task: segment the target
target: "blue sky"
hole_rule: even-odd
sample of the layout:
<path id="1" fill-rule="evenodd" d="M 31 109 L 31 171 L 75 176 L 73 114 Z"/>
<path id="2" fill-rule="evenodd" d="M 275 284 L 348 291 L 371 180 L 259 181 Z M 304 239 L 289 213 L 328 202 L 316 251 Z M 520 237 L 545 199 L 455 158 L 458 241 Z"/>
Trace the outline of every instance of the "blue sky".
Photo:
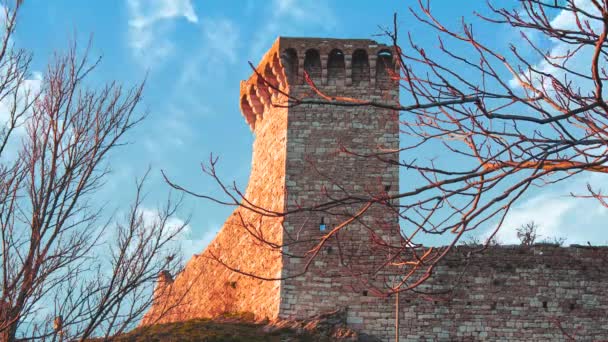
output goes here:
<path id="1" fill-rule="evenodd" d="M 177 182 L 198 192 L 215 193 L 214 183 L 200 173 L 200 162 L 206 160 L 211 152 L 221 156 L 220 170 L 226 179 L 235 180 L 242 188 L 246 185 L 250 166 L 252 135 L 238 108 L 239 81 L 250 76 L 248 61 L 256 63 L 278 35 L 324 37 L 371 38 L 380 32 L 378 26 L 391 25 L 394 11 L 399 13 L 399 24 L 403 36 L 408 30 L 421 45 L 436 46 L 435 34 L 414 20 L 407 7 L 417 5 L 414 0 L 361 1 L 253 0 L 207 1 L 183 0 L 165 0 L 53 1 L 31 0 L 24 3 L 15 40 L 16 44 L 34 53 L 33 71 L 43 72 L 47 61 L 55 51 L 65 51 L 71 38 L 83 46 L 92 34 L 92 56 L 103 55 L 102 63 L 89 81 L 93 84 L 115 80 L 131 85 L 147 77 L 143 107 L 150 115 L 128 138 L 130 143 L 111 156 L 112 173 L 105 188 L 97 194 L 99 201 L 108 203 L 113 208 L 124 207 L 132 197 L 134 177 L 142 176 L 149 164 L 153 169 L 148 188 L 147 207 L 152 208 L 167 195 L 168 187 L 162 180 L 159 170 L 163 169 Z M 562 236 L 569 238 L 568 243 L 607 242 L 608 236 L 601 228 L 608 217 L 605 209 L 592 202 L 568 198 L 568 192 L 584 188 L 584 183 L 596 176 L 587 176 L 552 188 L 534 189 L 520 202 L 507 221 L 506 227 L 516 227 L 531 220 L 538 221 L 543 237 Z M 199 252 L 220 227 L 232 209 L 187 197 L 181 218 L 192 215 L 191 224 L 183 242 L 186 255 Z M 436 0 L 432 2 L 434 13 L 448 25 L 459 25 L 462 16 L 473 19 L 473 11 L 486 12 L 484 1 L 462 1 Z M 517 39 L 518 33 L 512 30 L 477 22 L 475 29 L 481 39 L 506 48 L 503 42 Z M 506 229 L 499 238 L 505 243 L 515 243 L 514 229 Z M 440 239 L 428 242 L 441 243 Z"/>

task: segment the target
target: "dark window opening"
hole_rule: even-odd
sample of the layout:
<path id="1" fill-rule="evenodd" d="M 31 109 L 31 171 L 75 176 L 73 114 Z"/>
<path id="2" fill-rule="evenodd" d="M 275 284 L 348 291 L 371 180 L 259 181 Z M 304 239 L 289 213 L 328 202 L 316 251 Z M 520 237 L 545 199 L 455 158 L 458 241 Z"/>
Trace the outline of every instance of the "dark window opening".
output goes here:
<path id="1" fill-rule="evenodd" d="M 351 63 L 352 71 L 352 81 L 353 85 L 358 85 L 364 83 L 369 82 L 370 72 L 369 61 L 368 56 L 366 51 L 362 49 L 357 49 L 359 50 L 355 50 L 352 56 L 352 65 Z"/>
<path id="2" fill-rule="evenodd" d="M 330 52 L 328 59 L 328 84 L 336 84 L 338 80 L 343 80 L 345 76 L 345 65 L 344 56 L 343 52 L 337 49 L 335 49 Z"/>
<path id="3" fill-rule="evenodd" d="M 317 81 L 321 79 L 321 63 L 320 56 L 318 50 L 314 49 L 310 49 L 306 51 L 304 63 L 304 69 L 309 75 L 312 80 Z"/>
<path id="4" fill-rule="evenodd" d="M 297 53 L 294 49 L 290 48 L 283 51 L 281 55 L 281 61 L 289 83 L 294 83 L 297 81 L 298 69 L 298 58 Z"/>
<path id="5" fill-rule="evenodd" d="M 383 89 L 387 89 L 391 85 L 390 78 L 394 70 L 393 57 L 391 52 L 387 50 L 383 50 L 378 53 L 377 57 L 376 66 L 376 81 L 378 86 Z"/>

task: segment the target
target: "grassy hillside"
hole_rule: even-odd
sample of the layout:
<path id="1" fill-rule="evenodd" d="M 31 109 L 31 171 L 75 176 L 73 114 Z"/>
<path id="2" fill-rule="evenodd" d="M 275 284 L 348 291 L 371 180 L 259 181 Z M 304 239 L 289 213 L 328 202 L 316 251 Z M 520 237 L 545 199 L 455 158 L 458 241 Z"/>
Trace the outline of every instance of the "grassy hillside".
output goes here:
<path id="1" fill-rule="evenodd" d="M 293 329 L 285 328 L 272 331 L 265 331 L 265 325 L 243 322 L 224 322 L 202 319 L 197 319 L 189 321 L 157 325 L 139 328 L 131 332 L 115 338 L 115 341 L 131 342 L 148 341 L 170 341 L 241 342 L 258 342 L 267 341 L 271 342 L 294 341 L 332 341 L 326 336 L 321 336 L 301 330 L 299 332 Z"/>

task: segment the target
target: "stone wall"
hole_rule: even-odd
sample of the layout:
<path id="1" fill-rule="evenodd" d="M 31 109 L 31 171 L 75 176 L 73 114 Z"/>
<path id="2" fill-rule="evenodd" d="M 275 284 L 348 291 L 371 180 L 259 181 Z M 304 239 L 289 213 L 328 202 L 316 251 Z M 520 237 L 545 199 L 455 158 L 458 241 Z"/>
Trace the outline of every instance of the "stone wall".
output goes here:
<path id="1" fill-rule="evenodd" d="M 251 175 L 243 204 L 249 208 L 237 208 L 215 239 L 201 255 L 195 256 L 175 279 L 164 273 L 160 276 L 154 305 L 141 324 L 208 317 L 227 312 L 251 312 L 259 319 L 301 319 L 337 309 L 345 309 L 348 326 L 386 341 L 394 341 L 395 297 L 376 297 L 373 288 L 382 286 L 387 277 L 374 272 L 391 257 L 391 246 L 400 244 L 398 217 L 387 205 L 372 203 L 398 191 L 399 169 L 389 161 L 397 158 L 399 143 L 398 112 L 355 105 L 329 106 L 310 102 L 292 106 L 299 99 L 337 99 L 342 103 L 349 98 L 393 104 L 398 103 L 398 84 L 391 80 L 393 66 L 390 48 L 370 40 L 279 38 L 264 57 L 251 78 L 241 84 L 240 104 L 243 115 L 255 135 Z M 414 292 L 401 293 L 399 301 L 401 341 L 440 340 L 564 341 L 566 332 L 582 340 L 608 340 L 608 300 L 606 295 L 608 248 L 534 246 L 530 247 L 494 247 L 481 254 L 471 254 L 472 248 L 459 247 L 441 263 L 430 280 Z M 339 233 L 327 235 L 338 225 L 362 211 L 366 213 L 342 228 Z M 308 72 L 317 89 L 306 83 L 304 70 Z M 313 249 L 323 236 L 328 240 L 317 250 Z M 158 315 L 166 308 L 171 308 L 168 315 L 159 319 Z M 313 206 L 317 210 L 297 212 L 299 208 Z M 276 214 L 284 211 L 294 212 L 284 217 Z M 340 206 L 326 204 L 340 200 Z M 326 231 L 319 230 L 322 222 Z"/>
<path id="2" fill-rule="evenodd" d="M 606 287 L 608 276 L 604 269 L 608 263 L 608 248 L 540 246 L 530 247 L 515 246 L 493 247 L 481 254 L 476 254 L 468 260 L 464 257 L 473 249 L 461 246 L 440 265 L 435 276 L 415 293 L 400 293 L 400 340 L 406 341 L 567 341 L 566 333 L 574 337 L 576 341 L 608 341 L 608 291 Z M 350 327 L 378 336 L 384 341 L 394 341 L 395 297 L 385 298 L 364 297 L 359 294 L 342 294 L 351 297 L 347 321 Z"/>
<path id="3" fill-rule="evenodd" d="M 261 90 L 244 81 L 242 85 L 241 105 L 244 115 L 251 114 L 251 127 L 255 137 L 253 148 L 251 175 L 244 196 L 247 200 L 243 204 L 247 207 L 238 207 L 227 220 L 216 237 L 200 255 L 196 255 L 186 264 L 185 269 L 172 280 L 167 281 L 165 274 L 159 281 L 153 306 L 143 319 L 142 325 L 216 316 L 227 313 L 253 313 L 258 319 L 277 318 L 280 299 L 279 281 L 269 281 L 265 279 L 279 279 L 281 275 L 282 259 L 280 251 L 282 240 L 282 218 L 274 214 L 283 212 L 285 199 L 285 167 L 287 123 L 287 112 L 285 108 L 274 107 L 256 97 Z M 264 65 L 278 62 L 276 53 L 268 52 Z M 282 77 L 282 87 L 286 86 L 284 75 L 277 74 L 272 77 Z M 275 100 L 282 95 L 273 91 Z M 248 277 L 248 273 L 259 278 Z"/>
<path id="4" fill-rule="evenodd" d="M 301 318 L 353 304 L 351 293 L 365 291 L 368 284 L 363 284 L 362 279 L 369 280 L 380 267 L 391 259 L 390 250 L 385 245 L 399 245 L 398 215 L 383 203 L 375 203 L 365 209 L 371 200 L 398 192 L 399 167 L 389 161 L 398 159 L 399 137 L 398 113 L 392 110 L 360 106 L 335 106 L 323 104 L 303 104 L 289 109 L 286 170 L 287 210 L 321 205 L 316 212 L 305 211 L 287 216 L 285 220 L 285 252 L 279 317 L 284 318 Z M 391 48 L 368 40 L 287 39 L 281 41 L 281 51 L 291 51 L 290 56 L 304 56 L 299 61 L 299 68 L 291 67 L 292 72 L 298 71 L 298 77 L 290 81 L 290 95 L 299 98 L 339 97 L 398 105 L 398 84 L 389 77 L 392 70 Z M 362 216 L 340 229 L 338 233 L 331 236 L 314 257 L 310 252 L 322 238 L 338 225 L 350 219 L 362 210 L 367 210 Z M 312 80 L 322 94 L 314 94 L 302 75 L 308 64 L 313 66 Z M 321 220 L 326 226 L 326 231 L 320 231 Z M 306 62 L 313 56 L 321 62 Z M 337 200 L 338 206 L 323 206 Z M 358 54 L 363 54 L 363 60 L 353 59 Z"/>
<path id="5" fill-rule="evenodd" d="M 211 316 L 226 312 L 251 312 L 258 318 L 305 317 L 346 303 L 342 301 L 329 301 L 317 296 L 311 298 L 325 304 L 311 306 L 308 294 L 319 286 L 333 286 L 320 278 L 336 278 L 333 284 L 337 287 L 354 286 L 352 277 L 344 276 L 344 272 L 369 272 L 387 258 L 370 249 L 370 239 L 387 242 L 399 238 L 397 216 L 378 205 L 370 208 L 360 222 L 351 224 L 340 233 L 341 244 L 337 247 L 334 239 L 328 242 L 308 272 L 304 272 L 305 255 L 320 235 L 319 220 L 324 215 L 328 229 L 362 205 L 342 206 L 319 215 L 304 212 L 287 216 L 285 221 L 278 213 L 325 202 L 333 196 L 347 195 L 368 198 L 398 191 L 398 170 L 396 166 L 379 161 L 376 157 L 363 157 L 341 152 L 341 147 L 358 154 L 381 153 L 380 158 L 395 159 L 398 146 L 398 117 L 396 112 L 385 110 L 371 111 L 366 107 L 341 108 L 305 104 L 291 107 L 287 97 L 318 98 L 304 79 L 304 71 L 308 71 L 314 81 L 328 96 L 351 96 L 355 98 L 383 102 L 397 102 L 397 84 L 390 81 L 390 48 L 369 40 L 350 40 L 279 38 L 262 60 L 250 79 L 241 83 L 240 105 L 244 117 L 255 135 L 251 174 L 244 203 L 248 208 L 238 208 L 227 221 L 216 238 L 202 254 L 194 257 L 174 280 L 160 277 L 154 305 L 141 324 Z M 333 247 L 339 249 L 351 266 L 335 265 L 336 259 L 327 252 Z M 303 276 L 278 282 L 260 279 L 290 278 L 302 271 Z M 168 308 L 172 308 L 163 318 L 158 316 Z M 258 278 L 243 276 L 250 273 Z M 328 271 L 321 275 L 319 269 Z M 272 245 L 261 241 L 270 240 Z"/>

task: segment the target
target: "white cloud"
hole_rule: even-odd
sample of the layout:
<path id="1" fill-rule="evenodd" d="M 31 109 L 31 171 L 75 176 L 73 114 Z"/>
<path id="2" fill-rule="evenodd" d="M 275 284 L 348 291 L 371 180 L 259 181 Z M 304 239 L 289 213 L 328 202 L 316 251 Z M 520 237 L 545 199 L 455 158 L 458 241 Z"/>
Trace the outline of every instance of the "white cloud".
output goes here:
<path id="1" fill-rule="evenodd" d="M 210 54 L 209 58 L 211 62 L 218 62 L 225 59 L 230 63 L 235 63 L 237 60 L 237 51 L 239 36 L 239 31 L 237 26 L 231 21 L 225 18 L 216 19 L 210 18 L 205 21 L 203 28 L 203 42 L 206 51 Z"/>
<path id="2" fill-rule="evenodd" d="M 578 194 L 585 194 L 585 183 L 589 182 L 594 188 L 604 184 L 608 184 L 606 177 L 598 174 L 588 174 L 587 178 L 576 180 L 572 179 L 562 182 L 562 191 L 544 189 L 535 196 L 512 209 L 498 235 L 499 242 L 510 244 L 520 243 L 516 235 L 516 229 L 522 225 L 534 221 L 539 225 L 540 240 L 556 237 L 563 237 L 567 239 L 565 243 L 574 243 L 585 244 L 589 241 L 593 244 L 607 244 L 608 236 L 603 224 L 608 220 L 608 210 L 597 201 L 593 199 L 579 199 L 567 195 L 571 192 Z M 591 45 L 578 50 L 567 62 L 565 67 L 589 75 L 593 50 Z M 579 31 L 576 17 L 571 11 L 561 10 L 551 21 L 552 26 L 559 29 Z M 578 45 L 570 45 L 555 39 L 551 39 L 547 41 L 550 45 L 549 54 L 557 64 L 563 62 L 559 57 L 574 52 Z M 563 70 L 553 66 L 545 60 L 540 60 L 533 67 L 539 71 L 550 74 L 559 79 L 563 79 L 565 74 Z M 568 80 L 574 82 L 576 88 L 580 88 L 583 93 L 592 91 L 593 83 L 569 73 Z M 597 15 L 598 11 L 589 0 L 575 0 L 575 5 L 586 12 Z M 602 25 L 601 21 L 595 20 L 588 20 L 588 24 L 593 31 L 599 33 Z M 520 88 L 517 79 L 513 78 L 508 85 L 514 88 Z M 552 85 L 545 79 L 545 89 L 551 89 Z M 537 35 L 535 43 L 540 44 L 541 35 Z M 537 77 L 533 82 L 541 82 Z M 582 26 L 586 27 L 586 23 L 582 22 Z M 582 15 L 579 19 L 586 20 Z M 490 230 L 485 235 L 490 235 Z"/>
<path id="3" fill-rule="evenodd" d="M 553 27 L 565 29 L 572 29 L 577 30 L 576 18 L 571 11 L 561 10 L 557 16 L 551 20 L 551 24 Z M 577 8 L 593 15 L 601 15 L 598 9 L 593 5 L 591 1 L 587 0 L 575 0 L 574 3 Z M 586 17 L 582 16 L 579 18 L 583 19 Z"/>
<path id="4" fill-rule="evenodd" d="M 518 238 L 516 229 L 528 223 L 533 222 L 538 225 L 538 234 L 541 240 L 544 238 L 561 237 L 565 235 L 561 231 L 566 228 L 564 224 L 564 216 L 574 208 L 577 204 L 575 199 L 568 197 L 564 197 L 554 194 L 542 194 L 531 199 L 512 209 L 509 213 L 497 236 L 499 242 L 505 244 L 517 244 L 520 242 Z"/>
<path id="5" fill-rule="evenodd" d="M 31 78 L 25 80 L 25 85 L 27 90 L 28 89 L 31 93 L 35 94 L 39 92 L 41 87 L 43 76 L 41 72 L 35 71 L 33 72 L 32 73 Z"/>
<path id="6" fill-rule="evenodd" d="M 299 32 L 304 29 L 319 28 L 323 30 L 328 31 L 336 27 L 337 23 L 337 19 L 326 1 L 316 0 L 307 1 L 289 0 L 273 0 L 270 4 L 270 17 L 265 20 L 266 24 L 257 32 L 251 45 L 251 55 L 257 58 L 261 58 L 265 50 L 269 48 L 271 43 L 280 35 L 299 35 Z"/>
<path id="7" fill-rule="evenodd" d="M 182 239 L 180 241 L 181 250 L 183 255 L 186 260 L 188 260 L 195 254 L 200 254 L 204 251 L 211 241 L 215 238 L 221 227 L 216 224 L 207 222 L 207 228 L 203 230 L 203 235 L 198 238 L 193 238 L 194 234 L 190 233 Z"/>
<path id="8" fill-rule="evenodd" d="M 240 37 L 240 33 L 236 24 L 227 18 L 205 18 L 201 27 L 201 38 L 198 49 L 185 62 L 178 84 L 184 86 L 202 80 L 208 80 L 210 76 L 216 76 L 238 61 L 238 55 L 237 51 L 239 47 Z"/>
<path id="9" fill-rule="evenodd" d="M 191 231 L 191 227 L 189 225 L 185 225 L 186 223 L 184 220 L 175 216 L 170 216 L 167 220 L 164 227 L 163 235 L 165 238 L 175 234 L 177 240 L 189 235 Z M 143 207 L 140 212 L 143 220 L 143 226 L 147 229 L 156 229 L 160 228 L 160 221 L 162 217 L 161 213 L 157 210 Z M 181 231 L 177 230 L 181 229 Z"/>
<path id="10" fill-rule="evenodd" d="M 226 18 L 210 18 L 206 17 L 201 19 L 201 24 L 197 41 L 181 59 L 181 64 L 171 91 L 167 96 L 166 104 L 162 109 L 164 113 L 162 118 L 154 122 L 155 126 L 147 132 L 146 136 L 142 139 L 146 149 L 154 160 L 162 161 L 164 153 L 170 148 L 174 151 L 181 148 L 187 148 L 196 135 L 192 127 L 193 120 L 210 114 L 214 111 L 210 108 L 209 101 L 202 93 L 216 90 L 226 78 L 225 76 L 239 61 L 240 32 L 236 23 Z"/>
<path id="11" fill-rule="evenodd" d="M 30 102 L 38 95 L 41 90 L 43 76 L 41 72 L 34 71 L 29 78 L 24 81 L 19 90 L 19 92 L 15 105 L 12 101 L 12 97 L 10 95 L 2 101 L 0 101 L 0 131 L 1 133 L 10 119 L 10 114 L 11 108 L 16 105 L 17 108 L 23 108 L 26 102 Z M 26 121 L 29 116 L 27 112 L 26 115 L 17 123 L 18 125 L 11 134 L 2 156 L 2 160 L 10 160 L 16 157 L 20 142 L 26 133 Z"/>
<path id="12" fill-rule="evenodd" d="M 608 176 L 599 174 L 589 174 L 586 178 L 572 179 L 563 182 L 561 188 L 546 189 L 511 209 L 497 235 L 498 241 L 503 244 L 519 244 L 516 229 L 533 221 L 538 225 L 539 241 L 556 238 L 566 238 L 566 244 L 585 244 L 589 241 L 593 244 L 606 244 L 608 240 L 608 234 L 605 229 L 605 224 L 608 220 L 608 208 L 603 207 L 596 199 L 585 199 L 573 197 L 569 194 L 586 195 L 586 183 L 591 184 L 594 189 L 600 188 L 602 184 L 608 184 Z M 482 234 L 485 239 L 493 232 L 495 226 Z"/>
<path id="13" fill-rule="evenodd" d="M 273 3 L 276 10 L 276 14 L 280 16 L 286 15 L 294 19 L 299 22 L 309 22 L 312 24 L 331 24 L 331 22 L 326 19 L 333 19 L 333 16 L 324 2 L 314 1 L 305 2 L 294 0 L 274 0 Z"/>
<path id="14" fill-rule="evenodd" d="M 133 27 L 144 27 L 152 25 L 161 20 L 183 17 L 190 22 L 194 23 L 198 22 L 198 18 L 190 1 L 191 0 L 128 0 L 129 7 L 133 16 L 132 17 L 128 24 Z"/>
<path id="15" fill-rule="evenodd" d="M 586 46 L 576 52 L 566 63 L 566 67 L 580 72 L 584 74 L 590 74 L 591 58 L 593 51 L 593 46 Z M 577 18 L 571 11 L 561 10 L 550 22 L 551 26 L 557 29 L 580 31 L 577 24 Z M 563 60 L 561 57 L 573 52 L 578 46 L 565 43 L 555 39 L 550 39 L 551 47 L 549 51 L 549 55 L 554 63 L 561 64 Z M 541 60 L 532 67 L 541 72 L 551 74 L 559 79 L 563 78 L 564 71 L 553 66 L 545 60 Z M 588 0 L 576 0 L 575 5 L 582 10 L 593 15 L 600 15 L 596 7 Z M 569 73 L 569 81 L 575 81 L 578 87 L 584 87 L 589 81 L 582 79 Z M 601 21 L 595 20 L 588 20 L 589 25 L 594 32 L 599 33 L 602 25 Z M 520 87 L 519 81 L 514 77 L 509 82 L 509 86 L 516 88 Z M 532 74 L 533 81 L 539 81 L 539 75 Z M 536 34 L 534 41 L 539 39 L 541 34 Z M 584 20 L 588 19 L 580 14 L 579 19 Z M 547 89 L 551 89 L 551 85 L 547 83 Z M 581 24 L 586 28 L 585 23 Z M 525 32 L 529 35 L 529 31 Z"/>
<path id="16" fill-rule="evenodd" d="M 174 46 L 168 36 L 173 30 L 173 21 L 182 18 L 191 23 L 198 23 L 198 18 L 194 10 L 191 0 L 127 0 L 129 15 L 128 41 L 135 58 L 139 61 L 146 67 L 151 67 L 173 54 Z"/>
<path id="17" fill-rule="evenodd" d="M 188 223 L 175 237 L 175 241 L 185 260 L 189 260 L 194 254 L 200 254 L 215 237 L 220 230 L 221 226 L 213 222 L 207 222 L 205 228 L 201 230 L 202 234 L 196 234 L 193 230 L 192 226 Z M 159 227 L 158 221 L 160 216 L 158 210 L 144 207 L 141 212 L 145 227 L 150 229 Z M 167 220 L 165 229 L 164 236 L 169 236 L 169 234 L 173 234 L 185 224 L 184 220 L 176 216 L 172 216 Z"/>
<path id="18" fill-rule="evenodd" d="M 172 242 L 168 245 L 170 249 L 177 248 L 181 253 L 186 261 L 195 253 L 203 249 L 207 242 L 197 239 L 192 238 L 193 233 L 192 226 L 178 216 L 172 216 L 167 219 L 164 225 L 161 228 L 161 222 L 162 214 L 155 208 L 142 207 L 139 211 L 142 219 L 142 224 L 141 228 L 148 232 L 157 231 L 163 227 L 161 238 L 164 239 L 170 238 L 173 234 Z M 111 229 L 104 231 L 104 238 L 105 242 L 110 243 L 115 239 L 116 230 Z M 130 248 L 136 248 L 133 244 Z M 101 250 L 102 253 L 106 250 Z"/>

